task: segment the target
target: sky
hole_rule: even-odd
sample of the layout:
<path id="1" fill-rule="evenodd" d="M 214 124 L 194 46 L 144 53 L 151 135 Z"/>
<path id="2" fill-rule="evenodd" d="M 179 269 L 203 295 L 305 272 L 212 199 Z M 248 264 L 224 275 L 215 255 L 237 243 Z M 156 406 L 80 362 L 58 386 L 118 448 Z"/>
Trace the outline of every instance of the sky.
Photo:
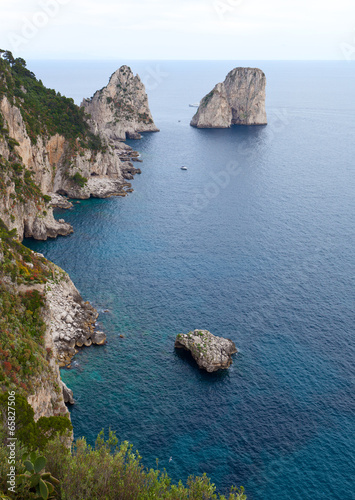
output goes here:
<path id="1" fill-rule="evenodd" d="M 11 50 L 15 56 L 31 59 L 125 59 L 153 60 L 157 59 L 252 60 L 335 60 L 355 60 L 355 0 L 0 0 L 0 48 Z"/>

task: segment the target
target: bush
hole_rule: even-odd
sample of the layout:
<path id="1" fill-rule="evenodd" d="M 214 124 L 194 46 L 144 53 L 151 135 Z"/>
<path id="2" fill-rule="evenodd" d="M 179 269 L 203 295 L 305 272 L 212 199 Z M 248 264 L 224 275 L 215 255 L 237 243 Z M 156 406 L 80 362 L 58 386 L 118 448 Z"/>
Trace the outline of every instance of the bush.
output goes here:
<path id="1" fill-rule="evenodd" d="M 15 104 L 20 110 L 29 136 L 32 142 L 36 143 L 38 135 L 47 135 L 52 136 L 57 133 L 74 142 L 78 138 L 82 140 L 86 147 L 100 149 L 102 145 L 99 139 L 91 140 L 94 135 L 90 131 L 85 115 L 84 109 L 77 106 L 71 98 L 66 98 L 54 90 L 46 88 L 41 80 L 37 80 L 34 74 L 26 68 L 26 62 L 21 58 L 14 59 L 10 51 L 5 51 L 6 57 L 0 59 L 0 71 L 2 75 L 0 82 L 0 101 L 3 95 L 7 95 L 10 101 L 15 98 Z M 12 149 L 17 144 L 13 141 L 10 145 Z M 0 121 L 0 131 L 3 125 Z M 24 93 L 21 88 L 26 89 Z"/>
<path id="2" fill-rule="evenodd" d="M 25 454 L 23 458 L 26 471 L 25 473 L 18 476 L 19 481 L 24 487 L 27 490 L 28 498 L 33 498 L 36 500 L 48 500 L 57 498 L 57 493 L 54 488 L 59 485 L 59 481 L 49 473 L 45 472 L 46 460 L 42 455 L 37 457 L 35 453 L 30 454 Z"/>
<path id="3" fill-rule="evenodd" d="M 42 451 L 55 436 L 64 436 L 69 437 L 72 431 L 72 425 L 68 417 L 60 416 L 42 417 L 36 422 L 34 419 L 34 413 L 33 409 L 29 404 L 24 396 L 16 394 L 15 398 L 16 418 L 16 438 L 25 446 L 27 450 L 32 451 L 38 450 Z M 2 418 L 3 427 L 6 428 L 6 410 L 8 394 L 5 393 L 0 396 L 0 407 Z"/>
<path id="4" fill-rule="evenodd" d="M 189 477 L 186 486 L 181 482 L 174 485 L 165 470 L 153 469 L 146 469 L 142 464 L 138 452 L 134 453 L 131 446 L 128 442 L 124 442 L 119 445 L 116 435 L 110 431 L 109 438 L 105 441 L 103 430 L 98 436 L 94 447 L 89 446 L 84 438 L 77 440 L 72 450 L 66 447 L 58 436 L 48 442 L 43 452 L 42 464 L 46 459 L 45 472 L 41 469 L 35 474 L 45 474 L 41 479 L 57 478 L 55 498 L 63 500 L 203 500 L 247 500 L 243 487 L 239 489 L 232 487 L 230 493 L 226 496 L 217 494 L 215 486 L 205 474 L 199 477 Z M 23 461 L 29 457 L 22 457 L 26 450 L 19 439 L 17 446 L 16 455 L 16 470 L 18 475 L 31 471 L 31 465 Z M 0 491 L 6 491 L 6 482 L 7 466 L 6 459 L 8 452 L 4 443 L 0 447 Z M 24 484 L 19 483 L 16 496 L 8 495 L 17 500 L 28 500 L 33 497 L 29 490 L 29 478 L 25 478 Z M 31 460 L 33 466 L 38 459 L 37 454 L 31 453 Z"/>
<path id="5" fill-rule="evenodd" d="M 127 441 L 118 445 L 118 441 L 114 433 L 110 431 L 109 438 L 105 441 L 103 431 L 99 435 L 93 448 L 89 446 L 84 438 L 77 440 L 72 453 L 65 449 L 58 440 L 50 441 L 44 454 L 48 457 L 48 470 L 61 481 L 61 500 L 135 500 L 153 499 L 174 500 L 194 499 L 199 500 L 247 500 L 242 489 L 232 488 L 228 497 L 216 494 L 216 488 L 205 474 L 200 477 L 189 477 L 186 487 L 180 482 L 174 485 L 165 470 L 152 469 L 148 470 L 142 464 L 138 452 L 134 453 L 131 446 Z"/>
<path id="6" fill-rule="evenodd" d="M 82 176 L 79 172 L 76 172 L 74 176 L 71 177 L 73 181 L 81 187 L 83 188 L 86 184 L 88 179 L 87 178 Z"/>

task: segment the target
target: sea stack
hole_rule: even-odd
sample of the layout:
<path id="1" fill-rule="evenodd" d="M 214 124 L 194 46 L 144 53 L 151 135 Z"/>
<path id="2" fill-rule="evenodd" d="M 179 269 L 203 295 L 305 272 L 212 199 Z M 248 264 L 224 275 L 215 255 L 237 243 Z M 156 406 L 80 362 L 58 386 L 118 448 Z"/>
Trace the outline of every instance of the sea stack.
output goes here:
<path id="1" fill-rule="evenodd" d="M 237 352 L 236 346 L 232 340 L 221 337 L 215 336 L 207 330 L 197 330 L 197 329 L 186 334 L 178 334 L 175 341 L 175 348 L 181 348 L 190 351 L 193 357 L 198 364 L 199 368 L 204 369 L 208 372 L 213 372 L 222 369 L 228 368 L 232 363 L 232 354 Z"/>
<path id="2" fill-rule="evenodd" d="M 199 128 L 228 128 L 232 125 L 267 125 L 267 120 L 265 106 L 265 97 L 266 77 L 262 70 L 255 68 L 246 68 L 240 67 L 234 69 L 228 73 L 223 83 L 218 83 L 201 101 L 198 109 L 191 121 L 190 125 Z"/>
<path id="3" fill-rule="evenodd" d="M 102 89 L 97 91 L 90 99 L 84 99 L 81 105 L 90 116 L 89 121 L 93 133 L 98 134 L 109 143 L 117 141 L 123 141 L 127 139 L 140 139 L 140 132 L 157 132 L 159 130 L 154 123 L 149 107 L 148 100 L 144 85 L 137 74 L 135 77 L 130 67 L 124 65 L 114 72 L 110 78 L 108 85 Z"/>

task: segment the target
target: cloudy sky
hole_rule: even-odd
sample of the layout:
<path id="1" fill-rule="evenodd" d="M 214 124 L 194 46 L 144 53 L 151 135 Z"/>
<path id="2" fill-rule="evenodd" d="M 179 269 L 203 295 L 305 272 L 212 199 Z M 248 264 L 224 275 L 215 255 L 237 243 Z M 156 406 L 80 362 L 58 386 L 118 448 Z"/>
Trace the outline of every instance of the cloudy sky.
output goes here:
<path id="1" fill-rule="evenodd" d="M 0 0 L 0 48 L 13 50 L 14 55 L 30 59 L 193 59 L 345 59 L 355 60 L 355 0 Z"/>

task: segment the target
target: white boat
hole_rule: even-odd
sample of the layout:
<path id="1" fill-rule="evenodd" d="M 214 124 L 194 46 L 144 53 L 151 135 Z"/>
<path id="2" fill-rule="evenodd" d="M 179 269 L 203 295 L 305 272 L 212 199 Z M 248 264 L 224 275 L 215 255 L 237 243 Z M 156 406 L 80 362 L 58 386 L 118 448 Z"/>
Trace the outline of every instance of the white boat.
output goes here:
<path id="1" fill-rule="evenodd" d="M 182 170 L 187 170 L 187 167 L 186 166 L 182 166 L 181 169 Z"/>
<path id="2" fill-rule="evenodd" d="M 189 107 L 199 107 L 199 103 L 194 103 L 196 104 L 189 104 Z"/>

